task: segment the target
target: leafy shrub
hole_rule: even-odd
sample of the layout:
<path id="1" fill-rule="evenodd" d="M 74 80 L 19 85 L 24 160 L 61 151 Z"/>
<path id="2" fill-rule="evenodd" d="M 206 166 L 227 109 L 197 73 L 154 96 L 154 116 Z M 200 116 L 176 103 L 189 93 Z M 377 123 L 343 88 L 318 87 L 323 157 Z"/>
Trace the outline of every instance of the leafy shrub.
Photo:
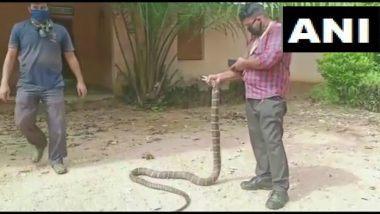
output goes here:
<path id="1" fill-rule="evenodd" d="M 319 71 L 326 81 L 326 83 L 315 88 L 312 93 L 312 97 L 325 102 L 334 103 L 347 104 L 354 107 L 362 107 L 371 111 L 380 111 L 380 101 L 377 99 L 380 91 L 380 68 L 377 62 L 378 56 L 371 53 L 325 53 L 321 60 L 317 60 Z"/>

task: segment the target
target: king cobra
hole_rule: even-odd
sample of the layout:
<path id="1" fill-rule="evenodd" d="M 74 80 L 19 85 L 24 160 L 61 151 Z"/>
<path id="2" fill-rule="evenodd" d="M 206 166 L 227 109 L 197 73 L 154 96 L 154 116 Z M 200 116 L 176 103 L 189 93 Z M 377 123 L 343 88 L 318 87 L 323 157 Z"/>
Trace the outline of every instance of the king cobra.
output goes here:
<path id="1" fill-rule="evenodd" d="M 131 171 L 130 175 L 130 179 L 135 182 L 152 189 L 161 190 L 183 196 L 187 203 L 180 208 L 175 211 L 181 211 L 187 208 L 190 204 L 191 200 L 188 194 L 181 190 L 165 185 L 150 182 L 138 177 L 141 176 L 148 176 L 153 178 L 164 179 L 178 179 L 187 180 L 197 185 L 204 186 L 209 186 L 214 184 L 220 175 L 221 167 L 220 137 L 219 122 L 219 102 L 220 98 L 218 86 L 213 86 L 211 94 L 211 128 L 213 156 L 213 170 L 210 176 L 206 178 L 202 178 L 190 172 L 184 171 L 158 171 L 146 168 L 137 168 Z"/>

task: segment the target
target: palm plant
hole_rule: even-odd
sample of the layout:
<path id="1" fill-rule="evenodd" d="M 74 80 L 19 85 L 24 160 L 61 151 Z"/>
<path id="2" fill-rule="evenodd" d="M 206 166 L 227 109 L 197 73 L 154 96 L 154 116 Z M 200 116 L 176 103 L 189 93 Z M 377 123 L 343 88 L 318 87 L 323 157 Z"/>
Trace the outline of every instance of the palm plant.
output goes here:
<path id="1" fill-rule="evenodd" d="M 159 101 L 163 98 L 164 92 L 175 84 L 174 77 L 178 70 L 173 66 L 177 57 L 176 53 L 172 54 L 172 48 L 179 31 L 191 27 L 194 20 L 202 19 L 203 25 L 198 29 L 192 29 L 193 34 L 195 35 L 208 29 L 212 29 L 235 35 L 239 32 L 240 26 L 237 21 L 237 16 L 240 6 L 230 3 L 139 3 L 118 3 L 114 4 L 114 29 L 121 51 L 125 66 L 125 70 L 118 66 L 120 73 L 124 75 L 127 81 L 127 87 L 130 97 L 137 102 L 139 106 Z M 126 36 L 128 41 L 128 49 L 121 46 L 123 38 L 122 35 L 123 28 L 127 30 Z M 117 25 L 118 18 L 124 25 Z M 177 18 L 180 13 L 180 19 Z"/>
<path id="2" fill-rule="evenodd" d="M 124 63 L 124 66 L 116 65 L 122 75 L 124 75 L 127 82 L 127 89 L 126 93 L 131 99 L 136 101 L 138 105 L 143 106 L 148 103 L 152 102 L 159 102 L 164 96 L 165 92 L 176 84 L 175 77 L 178 70 L 174 67 L 177 57 L 176 50 L 173 54 L 172 48 L 179 31 L 190 28 L 194 35 L 201 33 L 208 29 L 212 29 L 234 36 L 243 29 L 241 24 L 237 19 L 239 10 L 241 3 L 235 3 L 218 2 L 210 3 L 154 3 L 133 2 L 129 3 L 114 3 L 114 23 L 113 25 L 116 37 L 118 41 Z M 279 18 L 281 15 L 281 8 L 284 6 L 378 6 L 380 3 L 376 2 L 264 2 L 264 6 L 272 18 Z M 198 28 L 193 28 L 193 23 L 197 20 L 202 20 L 203 24 Z M 116 24 L 119 19 L 122 24 Z M 125 31 L 126 38 L 122 36 Z M 121 45 L 126 42 L 128 45 Z"/>

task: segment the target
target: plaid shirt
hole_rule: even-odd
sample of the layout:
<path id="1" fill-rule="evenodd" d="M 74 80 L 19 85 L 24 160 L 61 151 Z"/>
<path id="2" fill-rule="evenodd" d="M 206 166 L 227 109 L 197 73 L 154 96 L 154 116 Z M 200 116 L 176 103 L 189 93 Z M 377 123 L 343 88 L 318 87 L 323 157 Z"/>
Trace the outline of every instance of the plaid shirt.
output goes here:
<path id="1" fill-rule="evenodd" d="M 289 85 L 289 79 L 290 73 L 289 69 L 291 58 L 291 53 L 282 53 L 282 31 L 280 23 L 274 23 L 258 44 L 257 48 L 249 58 L 256 58 L 260 63 L 262 69 L 248 70 L 247 68 L 243 73 L 243 79 L 245 83 L 246 99 L 263 99 L 278 96 L 285 98 Z M 253 43 L 256 38 L 252 38 L 248 45 L 248 50 L 249 52 Z"/>

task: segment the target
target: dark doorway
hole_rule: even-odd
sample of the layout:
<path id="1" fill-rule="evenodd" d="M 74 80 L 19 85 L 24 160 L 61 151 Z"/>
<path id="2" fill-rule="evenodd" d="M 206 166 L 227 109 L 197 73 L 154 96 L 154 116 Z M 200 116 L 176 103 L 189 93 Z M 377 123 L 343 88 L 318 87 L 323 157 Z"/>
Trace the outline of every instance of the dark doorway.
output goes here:
<path id="1" fill-rule="evenodd" d="M 57 24 L 64 26 L 70 35 L 70 36 L 75 49 L 75 43 L 73 35 L 73 18 L 71 17 L 52 17 L 53 22 Z M 62 54 L 62 73 L 65 80 L 75 80 L 75 76 L 72 72 L 66 60 Z"/>

